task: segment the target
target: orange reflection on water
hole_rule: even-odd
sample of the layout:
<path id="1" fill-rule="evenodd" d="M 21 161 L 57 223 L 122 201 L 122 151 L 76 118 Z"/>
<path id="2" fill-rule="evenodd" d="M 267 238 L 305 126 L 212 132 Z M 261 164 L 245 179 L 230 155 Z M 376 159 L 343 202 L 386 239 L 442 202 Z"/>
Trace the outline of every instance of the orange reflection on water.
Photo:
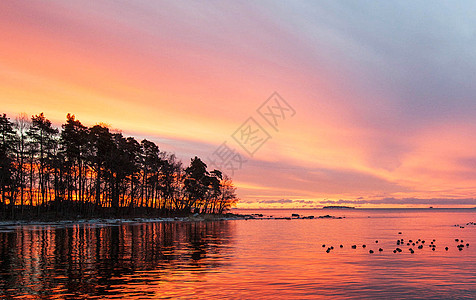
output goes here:
<path id="1" fill-rule="evenodd" d="M 142 299 L 147 298 L 286 298 L 313 299 L 321 297 L 356 298 L 443 298 L 468 297 L 476 293 L 476 277 L 473 272 L 476 265 L 476 225 L 452 226 L 476 220 L 474 210 L 437 210 L 359 210 L 345 211 L 301 210 L 300 214 L 317 216 L 329 213 L 346 217 L 342 219 L 285 220 L 251 220 L 247 221 L 144 223 L 52 225 L 3 228 L 0 234 L 0 280 L 2 296 L 13 298 L 73 297 Z M 278 210 L 264 212 L 278 216 L 288 216 L 295 211 Z M 455 238 L 470 244 L 461 251 L 457 250 Z M 434 238 L 436 246 L 435 252 L 428 246 Z M 396 246 L 397 239 L 404 239 L 404 245 Z M 419 242 L 414 246 L 405 244 L 410 240 Z M 423 249 L 417 249 L 422 240 L 426 240 Z M 392 253 L 396 247 L 401 247 L 402 253 Z M 332 246 L 333 250 L 326 254 L 326 249 Z M 412 255 L 410 247 L 416 251 Z"/>
<path id="2" fill-rule="evenodd" d="M 137 296 L 154 295 L 161 290 L 149 290 L 140 286 L 150 281 L 161 282 L 161 273 L 166 274 L 168 282 L 188 269 L 213 268 L 220 266 L 220 262 L 207 263 L 201 256 L 218 254 L 230 238 L 230 224 L 225 222 L 209 223 L 149 223 L 109 226 L 102 226 L 87 224 L 66 226 L 22 226 L 10 231 L 6 230 L 0 233 L 0 249 L 1 265 L 0 282 L 4 296 L 21 298 L 25 296 L 42 297 L 76 295 L 86 295 L 90 297 L 113 297 L 118 294 L 125 295 L 129 294 Z M 147 278 L 139 272 L 153 273 L 152 278 Z"/>

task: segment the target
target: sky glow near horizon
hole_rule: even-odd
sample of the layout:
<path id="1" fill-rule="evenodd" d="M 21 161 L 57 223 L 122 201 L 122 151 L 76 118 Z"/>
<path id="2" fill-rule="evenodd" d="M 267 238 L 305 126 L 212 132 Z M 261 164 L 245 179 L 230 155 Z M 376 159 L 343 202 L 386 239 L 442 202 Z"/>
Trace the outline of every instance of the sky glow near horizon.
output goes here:
<path id="1" fill-rule="evenodd" d="M 226 140 L 234 149 L 240 149 L 230 136 L 248 118 L 256 115 L 256 110 L 275 90 L 296 110 L 296 115 L 279 124 L 279 132 L 264 124 L 272 136 L 251 158 L 239 150 L 247 162 L 233 176 L 241 200 L 239 207 L 313 207 L 325 205 L 388 206 L 476 206 L 476 29 L 476 4 L 469 1 L 454 3 L 450 1 L 384 1 L 291 1 L 278 3 L 274 1 L 123 1 L 101 0 L 88 2 L 72 1 L 0 1 L 0 101 L 2 110 L 12 118 L 22 111 L 30 115 L 42 112 L 59 127 L 69 112 L 87 125 L 103 122 L 122 130 L 124 134 L 156 141 L 161 149 L 174 152 L 187 164 L 192 156 L 207 157 Z"/>

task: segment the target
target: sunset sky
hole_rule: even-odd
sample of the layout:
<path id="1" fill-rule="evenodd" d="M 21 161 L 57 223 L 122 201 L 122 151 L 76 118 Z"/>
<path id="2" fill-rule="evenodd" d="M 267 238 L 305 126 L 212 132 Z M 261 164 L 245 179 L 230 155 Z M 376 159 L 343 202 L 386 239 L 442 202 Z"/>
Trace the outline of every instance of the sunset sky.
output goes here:
<path id="1" fill-rule="evenodd" d="M 438 207 L 476 207 L 476 3 L 469 1 L 207 1 L 98 0 L 92 1 L 18 1 L 2 0 L 0 4 L 0 110 L 13 119 L 21 111 L 30 115 L 42 112 L 59 127 L 69 112 L 87 125 L 103 122 L 139 139 L 147 138 L 156 142 L 162 150 L 174 152 L 187 164 L 195 154 L 208 162 L 223 142 L 247 161 L 233 175 L 240 199 L 239 207 L 317 207 L 334 204 L 367 207 L 433 206 Z M 271 136 L 251 157 L 232 136 L 250 117 Z M 256 110 L 274 93 L 278 92 L 295 113 L 282 118 L 275 130 Z"/>

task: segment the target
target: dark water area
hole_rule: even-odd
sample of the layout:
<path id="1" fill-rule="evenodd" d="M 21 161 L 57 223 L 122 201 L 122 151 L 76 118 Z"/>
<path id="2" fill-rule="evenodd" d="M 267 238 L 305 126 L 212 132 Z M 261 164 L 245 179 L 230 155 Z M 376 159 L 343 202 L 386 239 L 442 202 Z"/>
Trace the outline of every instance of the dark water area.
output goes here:
<path id="1" fill-rule="evenodd" d="M 232 235 L 229 222 L 157 222 L 155 223 L 131 224 L 116 226 L 106 226 L 86 224 L 65 227 L 37 226 L 24 226 L 8 231 L 0 232 L 0 287 L 2 296 L 22 298 L 27 295 L 43 298 L 56 297 L 108 297 L 131 298 L 148 296 L 153 297 L 160 290 L 148 290 L 148 284 L 160 285 L 161 281 L 168 281 L 188 270 L 214 270 L 227 262 L 227 247 Z M 219 260 L 212 259 L 219 255 Z M 208 260 L 201 259 L 206 255 Z"/>
<path id="2" fill-rule="evenodd" d="M 320 298 L 359 299 L 363 298 L 476 299 L 476 225 L 469 223 L 476 221 L 476 210 L 467 209 L 427 210 L 358 210 L 239 210 L 240 213 L 260 213 L 277 216 L 289 216 L 293 213 L 318 216 L 328 214 L 345 217 L 341 219 L 271 220 L 242 220 L 195 222 L 143 222 L 115 224 L 90 223 L 76 224 L 22 225 L 0 225 L 0 298 L 62 299 L 93 298 L 138 299 L 216 299 L 229 298 L 252 299 L 313 299 Z M 402 248 L 402 253 L 392 253 L 398 247 Z M 402 239 L 404 243 L 397 245 L 396 241 Z"/>

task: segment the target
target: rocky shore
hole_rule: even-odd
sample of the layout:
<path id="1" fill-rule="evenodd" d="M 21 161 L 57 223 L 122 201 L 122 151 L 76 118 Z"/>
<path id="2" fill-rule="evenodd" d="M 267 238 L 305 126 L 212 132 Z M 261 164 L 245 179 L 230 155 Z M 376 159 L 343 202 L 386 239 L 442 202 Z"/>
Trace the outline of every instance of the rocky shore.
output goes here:
<path id="1" fill-rule="evenodd" d="M 155 218 L 147 217 L 125 218 L 80 218 L 64 220 L 12 220 L 0 221 L 0 230 L 10 229 L 17 226 L 26 226 L 30 225 L 35 226 L 70 226 L 79 224 L 104 225 L 116 225 L 136 223 L 165 222 L 190 222 L 213 221 L 242 220 L 289 220 L 324 219 L 342 219 L 346 217 L 326 215 L 316 217 L 312 215 L 304 216 L 297 214 L 293 214 L 288 217 L 267 216 L 262 214 L 236 214 L 232 213 L 220 214 L 199 214 L 197 213 L 186 216 L 166 217 L 159 217 Z"/>

